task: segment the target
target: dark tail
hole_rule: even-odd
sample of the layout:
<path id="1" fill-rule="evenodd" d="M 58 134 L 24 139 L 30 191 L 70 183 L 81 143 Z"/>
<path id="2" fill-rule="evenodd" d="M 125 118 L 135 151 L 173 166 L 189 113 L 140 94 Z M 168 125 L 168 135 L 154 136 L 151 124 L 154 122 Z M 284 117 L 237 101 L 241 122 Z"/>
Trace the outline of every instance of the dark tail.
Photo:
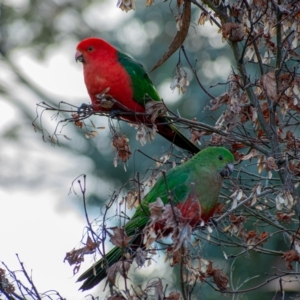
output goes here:
<path id="1" fill-rule="evenodd" d="M 114 247 L 109 253 L 105 255 L 105 261 L 104 258 L 100 259 L 96 264 L 91 267 L 80 276 L 77 281 L 84 281 L 81 287 L 80 288 L 82 291 L 90 289 L 99 283 L 104 279 L 105 279 L 107 275 L 106 268 L 111 267 L 112 265 L 120 260 L 122 256 L 122 249 L 118 247 Z"/>
<path id="2" fill-rule="evenodd" d="M 175 125 L 171 124 L 170 125 L 170 120 L 167 119 L 167 117 L 158 117 L 155 121 L 157 128 L 158 133 L 172 143 L 181 148 L 189 151 L 194 154 L 200 152 L 200 149 L 186 137 L 177 129 Z M 152 123 L 149 119 L 149 118 L 142 116 L 122 116 L 122 119 L 128 122 L 132 122 L 137 124 L 140 123 L 145 124 L 147 127 L 152 128 Z"/>
<path id="3" fill-rule="evenodd" d="M 169 121 L 168 120 L 164 118 L 157 118 L 155 123 L 157 127 L 158 133 L 168 140 L 173 143 L 177 146 L 181 148 L 189 151 L 195 154 L 201 151 L 200 150 L 200 149 L 186 137 L 177 129 L 175 125 L 171 124 L 167 124 L 165 123 Z"/>

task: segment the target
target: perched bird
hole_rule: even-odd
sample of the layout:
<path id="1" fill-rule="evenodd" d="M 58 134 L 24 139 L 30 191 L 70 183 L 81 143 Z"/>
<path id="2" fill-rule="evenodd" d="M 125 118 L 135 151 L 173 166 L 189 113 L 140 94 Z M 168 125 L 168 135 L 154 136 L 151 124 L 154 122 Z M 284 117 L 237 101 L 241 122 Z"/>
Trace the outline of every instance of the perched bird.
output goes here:
<path id="1" fill-rule="evenodd" d="M 92 107 L 95 111 L 108 112 L 120 111 L 128 115 L 121 114 L 122 119 L 134 123 L 141 123 L 151 128 L 153 127 L 153 122 L 150 117 L 146 117 L 143 113 L 145 113 L 145 106 L 147 102 L 154 101 L 162 103 L 161 99 L 152 82 L 142 65 L 129 56 L 119 51 L 114 47 L 102 39 L 96 38 L 88 38 L 78 43 L 75 59 L 83 63 L 84 74 L 84 78 L 87 89 L 92 102 Z M 158 116 L 155 121 L 158 133 L 174 144 L 193 153 L 197 153 L 200 151 L 198 147 L 183 135 L 171 122 L 169 118 Z M 103 101 L 109 99 L 110 97 L 111 101 Z"/>
<path id="2" fill-rule="evenodd" d="M 229 176 L 233 170 L 234 157 L 230 151 L 222 147 L 208 147 L 183 164 L 176 167 L 170 170 L 163 176 L 159 178 L 153 187 L 140 203 L 131 219 L 127 222 L 124 229 L 128 237 L 132 237 L 130 244 L 130 252 L 139 247 L 144 248 L 143 240 L 144 228 L 149 225 L 151 219 L 149 206 L 155 202 L 160 198 L 164 205 L 170 203 L 180 211 L 180 222 L 188 224 L 193 228 L 200 224 L 205 224 L 213 215 L 217 207 L 219 195 L 222 186 L 223 178 Z M 79 277 L 78 281 L 84 281 L 81 287 L 83 291 L 91 288 L 97 284 L 107 276 L 104 260 L 102 257 L 94 266 L 90 268 Z M 119 247 L 115 247 L 104 256 L 109 267 L 121 260 L 124 250 Z M 154 221 L 153 228 L 159 237 L 166 236 L 172 232 L 174 228 L 171 228 L 166 225 L 166 220 Z"/>

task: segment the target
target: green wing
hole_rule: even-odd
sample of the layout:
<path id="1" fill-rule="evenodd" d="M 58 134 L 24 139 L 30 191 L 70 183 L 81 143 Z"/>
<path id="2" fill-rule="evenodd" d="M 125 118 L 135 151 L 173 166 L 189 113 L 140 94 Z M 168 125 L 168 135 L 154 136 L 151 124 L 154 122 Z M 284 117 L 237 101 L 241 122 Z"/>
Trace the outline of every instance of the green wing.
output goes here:
<path id="1" fill-rule="evenodd" d="M 157 101 L 162 101 L 152 82 L 142 65 L 127 55 L 123 53 L 118 51 L 118 61 L 124 68 L 130 77 L 132 82 L 133 96 L 134 100 L 142 106 L 145 107 L 145 103 L 152 100 Z M 175 125 L 173 125 L 171 120 L 166 117 L 158 117 L 156 121 L 157 129 L 158 133 L 174 144 L 193 153 L 197 153 L 200 151 L 198 147 L 189 140 L 182 134 L 178 130 Z M 148 125 L 147 126 L 151 125 L 148 119 Z"/>
<path id="2" fill-rule="evenodd" d="M 125 229 L 128 236 L 131 236 L 138 233 L 137 231 L 143 229 L 146 225 L 149 220 L 150 211 L 149 210 L 149 203 L 156 202 L 157 198 L 161 198 L 164 204 L 169 204 L 168 195 L 168 190 L 170 191 L 172 198 L 173 203 L 176 205 L 184 201 L 187 197 L 190 190 L 189 183 L 190 185 L 190 172 L 186 169 L 184 165 L 178 167 L 169 171 L 166 175 L 166 183 L 164 176 L 160 177 L 154 186 L 145 197 L 133 216 L 130 220 L 125 226 Z"/>
<path id="3" fill-rule="evenodd" d="M 151 80 L 142 65 L 129 56 L 119 51 L 118 54 L 118 59 L 119 63 L 123 66 L 131 78 L 133 87 L 134 95 L 134 100 L 140 104 L 144 106 L 145 102 L 150 100 L 161 101 L 161 100 Z M 149 94 L 150 98 L 146 96 Z"/>

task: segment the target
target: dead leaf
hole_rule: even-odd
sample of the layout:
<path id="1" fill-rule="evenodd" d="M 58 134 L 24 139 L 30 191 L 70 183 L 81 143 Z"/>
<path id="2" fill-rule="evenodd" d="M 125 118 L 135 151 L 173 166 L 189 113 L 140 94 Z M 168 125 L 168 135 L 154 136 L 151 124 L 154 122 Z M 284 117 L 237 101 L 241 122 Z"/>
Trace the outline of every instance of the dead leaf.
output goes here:
<path id="1" fill-rule="evenodd" d="M 214 132 L 211 136 L 210 143 L 210 145 L 214 145 L 218 146 L 219 145 L 223 145 L 224 143 L 223 137 L 222 136 L 215 133 Z"/>
<path id="2" fill-rule="evenodd" d="M 174 251 L 176 251 L 182 248 L 187 246 L 185 244 L 191 241 L 192 228 L 189 223 L 182 223 L 181 221 L 177 227 L 174 227 L 173 233 L 171 237 L 174 243 Z"/>
<path id="3" fill-rule="evenodd" d="M 297 176 L 300 176 L 300 160 L 297 164 L 297 162 L 289 162 L 289 169 L 291 172 L 293 174 Z"/>
<path id="4" fill-rule="evenodd" d="M 140 124 L 136 126 L 137 132 L 136 136 L 136 140 L 139 141 L 142 146 L 143 146 L 148 142 L 146 141 L 152 142 L 154 139 L 156 135 L 157 129 L 157 125 L 153 123 L 152 128 L 149 128 L 144 125 L 145 124 Z"/>
<path id="5" fill-rule="evenodd" d="M 200 142 L 201 137 L 206 133 L 204 131 L 192 128 L 190 130 L 191 134 L 191 138 L 190 139 L 192 143 Z"/>
<path id="6" fill-rule="evenodd" d="M 258 245 L 262 245 L 264 241 L 265 243 L 269 237 L 269 234 L 267 232 L 263 231 L 257 238 L 259 243 L 258 244 Z"/>
<path id="7" fill-rule="evenodd" d="M 156 223 L 157 221 L 161 219 L 162 213 L 164 208 L 164 204 L 161 198 L 159 196 L 154 203 L 149 203 L 150 217 L 152 223 Z"/>
<path id="8" fill-rule="evenodd" d="M 111 239 L 112 244 L 113 244 L 118 247 L 123 248 L 127 247 L 129 243 L 132 239 L 132 237 L 128 237 L 125 231 L 124 227 L 112 227 L 114 228 L 109 228 L 113 231 L 113 235 L 111 234 L 109 234 Z"/>
<path id="9" fill-rule="evenodd" d="M 132 209 L 134 206 L 135 208 L 139 206 L 139 197 L 138 197 L 139 195 L 137 191 L 128 191 L 126 197 L 125 195 L 125 199 L 127 206 L 128 209 Z"/>
<path id="10" fill-rule="evenodd" d="M 147 256 L 147 252 L 145 251 L 143 251 L 140 247 L 136 250 L 134 259 L 138 266 L 138 267 L 142 267 L 147 259 L 146 256 Z"/>
<path id="11" fill-rule="evenodd" d="M 151 72 L 156 69 L 164 63 L 175 51 L 179 49 L 179 48 L 183 43 L 188 33 L 191 17 L 191 2 L 187 0 L 185 0 L 184 3 L 183 15 L 182 20 L 182 25 L 179 31 L 177 31 L 176 35 L 170 45 L 168 51 L 164 53 L 162 58 L 154 65 L 150 71 Z"/>
<path id="12" fill-rule="evenodd" d="M 276 211 L 276 216 L 279 221 L 290 221 L 291 219 L 295 214 L 295 212 L 293 211 L 289 213 L 277 212 Z"/>
<path id="13" fill-rule="evenodd" d="M 85 246 L 81 248 L 76 250 L 74 249 L 71 251 L 66 253 L 66 255 L 64 259 L 64 263 L 66 260 L 69 264 L 70 265 L 75 265 L 73 272 L 74 275 L 79 271 L 81 263 L 82 262 L 84 261 L 84 255 L 89 254 L 93 254 L 101 242 L 99 240 L 96 244 L 88 235 L 87 239 L 86 244 Z"/>
<path id="14" fill-rule="evenodd" d="M 123 11 L 127 12 L 131 10 L 135 10 L 135 0 L 118 0 L 117 5 L 117 7 L 121 9 Z"/>
<path id="15" fill-rule="evenodd" d="M 224 23 L 222 26 L 222 33 L 223 39 L 229 39 L 234 42 L 242 41 L 244 38 L 244 33 L 241 26 L 239 24 L 233 23 Z"/>
<path id="16" fill-rule="evenodd" d="M 154 2 L 154 0 L 146 0 L 146 7 L 147 7 L 151 6 Z"/>
<path id="17" fill-rule="evenodd" d="M 286 265 L 287 269 L 292 270 L 293 270 L 293 267 L 291 263 L 293 261 L 299 261 L 299 255 L 296 250 L 290 250 L 286 252 L 285 252 L 282 257 L 283 258 L 285 259 L 286 263 Z"/>
<path id="18" fill-rule="evenodd" d="M 8 278 L 6 278 L 6 271 L 4 269 L 0 268 L 0 293 L 2 296 L 1 290 L 7 293 L 8 294 L 13 294 L 15 292 L 15 288 L 13 284 L 9 282 Z M 9 297 L 9 299 L 16 299 L 13 297 Z"/>
<path id="19" fill-rule="evenodd" d="M 144 146 L 147 142 L 147 129 L 145 125 L 144 124 L 140 124 L 137 129 L 136 140 L 139 141 L 142 146 Z"/>
<path id="20" fill-rule="evenodd" d="M 168 296 L 163 299 L 167 300 L 180 300 L 180 293 L 178 292 L 172 291 L 174 292 L 171 292 Z"/>
<path id="21" fill-rule="evenodd" d="M 221 107 L 224 104 L 228 103 L 230 99 L 230 96 L 227 91 L 226 93 L 223 94 L 218 97 L 215 98 L 210 101 L 211 106 L 208 108 L 213 111 L 214 111 Z"/>
<path id="22" fill-rule="evenodd" d="M 265 167 L 266 171 L 269 171 L 273 170 L 278 171 L 278 168 L 276 163 L 275 158 L 272 157 L 268 157 L 265 161 Z"/>
<path id="23" fill-rule="evenodd" d="M 144 234 L 143 243 L 144 244 L 146 249 L 149 249 L 150 246 L 158 237 L 156 233 L 156 230 L 152 227 L 154 226 L 147 225 L 143 230 L 143 236 Z"/>
<path id="24" fill-rule="evenodd" d="M 152 124 L 154 124 L 157 117 L 166 114 L 167 110 L 163 102 L 159 101 L 149 100 L 151 101 L 147 101 L 145 105 L 145 112 L 150 115 L 151 115 L 151 117 L 150 119 Z"/>
<path id="25" fill-rule="evenodd" d="M 176 24 L 176 28 L 179 32 L 180 31 L 182 26 L 183 15 L 181 12 L 180 14 L 175 16 Z"/>
<path id="26" fill-rule="evenodd" d="M 205 277 L 212 277 L 216 285 L 222 290 L 226 290 L 229 281 L 228 276 L 223 273 L 222 270 L 214 268 L 213 269 L 212 261 L 209 261 L 205 272 L 204 274 L 201 274 Z"/>
<path id="27" fill-rule="evenodd" d="M 186 72 L 180 63 L 179 62 L 176 66 L 174 79 L 170 86 L 171 90 L 173 90 L 176 88 L 178 88 L 180 95 L 180 92 L 184 94 L 186 91 L 188 85 L 189 87 L 189 82 L 187 79 L 187 74 Z"/>
<path id="28" fill-rule="evenodd" d="M 107 110 L 112 109 L 116 102 L 117 102 L 111 95 L 107 94 L 109 92 L 110 88 L 111 87 L 109 87 L 105 89 L 100 93 L 95 95 L 95 96 L 97 99 L 97 106 L 99 106 L 100 108 L 109 109 Z"/>
<path id="29" fill-rule="evenodd" d="M 210 17 L 211 17 L 210 13 L 206 12 L 202 12 L 200 15 L 199 19 L 198 20 L 198 25 L 204 25 L 206 21 L 211 21 Z"/>
<path id="30" fill-rule="evenodd" d="M 163 286 L 162 283 L 161 279 L 157 279 L 159 280 L 153 281 L 147 284 L 146 289 L 147 291 L 154 288 L 155 292 L 155 296 L 154 299 L 157 300 L 161 300 L 165 299 L 164 296 Z"/>
<path id="31" fill-rule="evenodd" d="M 129 143 L 128 144 L 129 140 L 125 135 L 120 135 L 116 133 L 113 136 L 112 141 L 112 145 L 114 149 L 116 149 L 117 152 L 116 159 L 119 158 L 123 161 L 121 162 L 125 162 L 130 158 L 131 154 Z"/>
<path id="32" fill-rule="evenodd" d="M 227 275 L 226 275 L 221 271 L 223 270 L 218 269 L 214 269 L 210 272 L 212 273 L 213 280 L 219 289 L 224 290 L 226 290 L 228 285 L 229 280 Z"/>
<path id="33" fill-rule="evenodd" d="M 263 88 L 269 98 L 274 101 L 277 99 L 277 91 L 275 77 L 275 72 L 269 72 L 263 75 L 262 74 L 261 81 L 260 79 Z"/>
<path id="34" fill-rule="evenodd" d="M 252 150 L 241 159 L 244 160 L 250 160 L 250 162 L 252 158 L 255 158 L 259 156 L 259 155 L 256 149 L 250 149 Z"/>
<path id="35" fill-rule="evenodd" d="M 288 149 L 293 149 L 291 150 L 298 149 L 300 147 L 300 143 L 299 139 L 294 136 L 293 132 L 289 131 L 286 132 L 286 136 L 285 138 L 287 142 L 287 144 L 286 145 Z"/>
<path id="36" fill-rule="evenodd" d="M 261 155 L 258 159 L 257 163 L 258 171 L 259 175 L 261 173 L 264 167 L 265 156 L 263 155 Z"/>
<path id="37" fill-rule="evenodd" d="M 230 214 L 229 217 L 232 224 L 237 225 L 241 224 L 241 223 L 245 222 L 246 218 L 243 216 L 236 216 L 232 214 Z"/>
<path id="38" fill-rule="evenodd" d="M 166 229 L 171 228 L 173 229 L 176 228 L 181 217 L 181 215 L 180 210 L 176 207 L 174 207 L 170 204 L 166 204 L 168 205 L 165 205 L 163 213 L 161 219 L 164 220 L 164 226 Z"/>
<path id="39" fill-rule="evenodd" d="M 130 268 L 131 264 L 131 262 L 127 260 L 125 261 L 122 260 L 115 263 L 107 269 L 107 278 L 109 282 L 113 285 L 115 285 L 115 282 L 117 274 L 120 273 L 121 276 L 126 279 L 127 277 L 127 273 Z"/>
<path id="40" fill-rule="evenodd" d="M 172 267 L 180 263 L 183 255 L 183 253 L 180 252 L 182 252 L 181 249 L 176 250 L 175 252 L 174 247 L 175 246 L 169 246 L 167 249 L 167 254 L 166 259 L 170 258 L 170 266 Z M 187 254 L 187 249 L 185 246 L 184 251 L 185 252 L 184 254 Z"/>
<path id="41" fill-rule="evenodd" d="M 80 127 L 78 128 L 83 128 L 84 124 L 85 123 L 81 121 L 80 118 L 79 114 L 75 113 L 72 113 L 71 115 L 74 121 L 75 126 Z"/>

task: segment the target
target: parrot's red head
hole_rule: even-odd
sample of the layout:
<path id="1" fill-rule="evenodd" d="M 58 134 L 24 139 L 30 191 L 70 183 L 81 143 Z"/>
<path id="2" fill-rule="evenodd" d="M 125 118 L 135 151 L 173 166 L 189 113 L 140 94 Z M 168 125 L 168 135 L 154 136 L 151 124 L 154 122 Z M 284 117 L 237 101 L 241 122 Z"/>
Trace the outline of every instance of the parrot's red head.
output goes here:
<path id="1" fill-rule="evenodd" d="M 97 38 L 88 38 L 84 40 L 83 40 L 78 44 L 76 49 L 75 60 L 84 63 L 88 63 L 89 61 L 93 61 L 96 59 L 104 59 L 113 58 L 115 57 L 116 49 L 105 41 L 101 39 Z"/>

